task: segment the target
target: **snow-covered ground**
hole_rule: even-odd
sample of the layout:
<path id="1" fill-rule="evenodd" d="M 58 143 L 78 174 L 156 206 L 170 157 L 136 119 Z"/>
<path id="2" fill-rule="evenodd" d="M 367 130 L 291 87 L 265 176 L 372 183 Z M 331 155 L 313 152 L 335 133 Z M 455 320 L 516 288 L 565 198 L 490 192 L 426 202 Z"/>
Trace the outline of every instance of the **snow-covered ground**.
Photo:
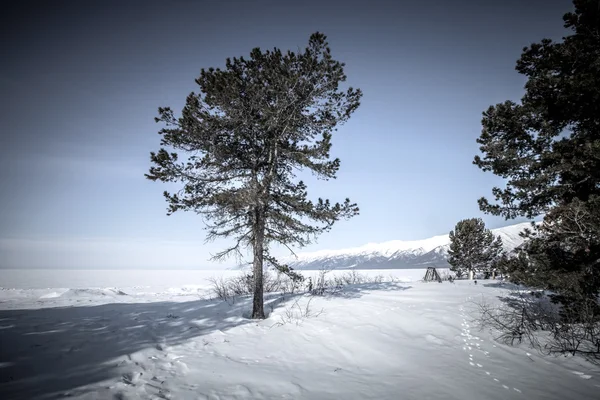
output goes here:
<path id="1" fill-rule="evenodd" d="M 82 399 L 412 399 L 598 399 L 600 394 L 600 369 L 577 358 L 544 357 L 525 347 L 510 347 L 494 342 L 493 333 L 474 330 L 472 300 L 483 297 L 492 302 L 511 290 L 492 281 L 446 283 L 419 283 L 423 270 L 382 271 L 383 276 L 405 277 L 402 283 L 365 284 L 346 287 L 342 294 L 326 297 L 280 297 L 268 294 L 266 310 L 270 315 L 264 322 L 245 319 L 250 307 L 249 299 L 238 299 L 235 304 L 205 299 L 206 277 L 217 274 L 201 271 L 98 271 L 94 281 L 86 281 L 79 272 L 59 278 L 64 272 L 49 271 L 47 276 L 0 272 L 0 284 L 7 289 L 0 290 L 0 399 L 40 399 L 68 397 Z M 303 318 L 308 302 L 311 316 Z"/>

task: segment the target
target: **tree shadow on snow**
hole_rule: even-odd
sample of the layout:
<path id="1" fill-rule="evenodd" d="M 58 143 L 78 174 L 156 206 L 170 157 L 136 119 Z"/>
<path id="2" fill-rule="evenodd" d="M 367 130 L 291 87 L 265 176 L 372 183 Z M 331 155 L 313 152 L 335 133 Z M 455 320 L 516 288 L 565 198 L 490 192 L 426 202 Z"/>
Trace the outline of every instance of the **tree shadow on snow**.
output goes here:
<path id="1" fill-rule="evenodd" d="M 512 290 L 522 289 L 522 286 L 509 282 L 494 282 L 490 283 L 482 283 L 483 287 L 498 288 Z"/>
<path id="2" fill-rule="evenodd" d="M 0 310 L 0 399 L 45 399 L 68 396 L 69 392 L 79 387 L 111 379 L 120 380 L 120 364 L 127 363 L 128 355 L 144 349 L 154 348 L 158 350 L 181 343 L 192 338 L 250 323 L 255 321 L 244 318 L 245 312 L 251 305 L 251 298 L 238 298 L 234 305 L 218 300 L 203 300 L 182 302 L 119 303 L 91 306 L 78 306 L 24 310 Z M 275 297 L 265 296 L 265 310 L 270 311 L 282 305 Z"/>
<path id="3" fill-rule="evenodd" d="M 341 289 L 331 294 L 331 296 L 337 297 L 350 298 L 359 298 L 374 291 L 402 291 L 407 290 L 412 288 L 412 286 L 400 286 L 400 284 L 391 282 L 385 282 L 381 283 L 371 283 L 357 284 L 345 286 Z"/>

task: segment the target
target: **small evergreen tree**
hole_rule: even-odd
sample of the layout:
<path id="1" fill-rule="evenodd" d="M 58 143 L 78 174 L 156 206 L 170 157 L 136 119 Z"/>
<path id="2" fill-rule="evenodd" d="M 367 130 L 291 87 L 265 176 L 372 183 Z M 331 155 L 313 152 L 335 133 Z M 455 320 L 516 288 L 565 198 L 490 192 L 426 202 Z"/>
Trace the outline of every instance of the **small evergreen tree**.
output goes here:
<path id="1" fill-rule="evenodd" d="M 460 220 L 456 225 L 455 230 L 449 232 L 450 242 L 450 247 L 448 251 L 448 261 L 451 266 L 451 270 L 456 273 L 458 277 L 462 276 L 464 273 L 468 273 L 468 279 L 473 280 L 473 272 L 489 272 L 493 261 L 502 253 L 502 241 L 500 236 L 495 237 L 490 230 L 486 229 L 483 220 L 479 218 Z"/>
<path id="2" fill-rule="evenodd" d="M 190 93 L 180 117 L 176 118 L 171 108 L 159 108 L 159 116 L 155 121 L 167 124 L 160 132 L 162 148 L 151 156 L 152 166 L 146 177 L 154 181 L 179 182 L 184 186 L 178 193 L 164 193 L 169 206 L 167 215 L 180 210 L 197 212 L 207 221 L 208 240 L 219 237 L 235 239 L 233 245 L 214 256 L 215 261 L 236 255 L 242 258 L 242 250 L 249 249 L 253 254 L 253 279 L 254 291 L 252 318 L 264 318 L 263 295 L 263 267 L 266 262 L 289 274 L 290 270 L 269 254 L 269 246 L 274 243 L 290 246 L 306 246 L 319 234 L 328 230 L 341 218 L 349 218 L 358 214 L 358 207 L 348 199 L 335 205 L 322 198 L 315 202 L 308 199 L 307 186 L 296 177 L 296 172 L 305 168 L 324 181 L 335 177 L 340 165 L 340 159 L 330 159 L 332 133 L 358 108 L 362 92 L 358 89 L 339 90 L 340 83 L 345 82 L 344 64 L 333 59 L 325 35 L 316 32 L 309 39 L 308 47 L 302 52 L 283 52 L 278 49 L 263 51 L 257 48 L 251 51 L 249 58 L 226 59 L 225 69 L 202 69 L 198 80 L 200 93 Z"/>

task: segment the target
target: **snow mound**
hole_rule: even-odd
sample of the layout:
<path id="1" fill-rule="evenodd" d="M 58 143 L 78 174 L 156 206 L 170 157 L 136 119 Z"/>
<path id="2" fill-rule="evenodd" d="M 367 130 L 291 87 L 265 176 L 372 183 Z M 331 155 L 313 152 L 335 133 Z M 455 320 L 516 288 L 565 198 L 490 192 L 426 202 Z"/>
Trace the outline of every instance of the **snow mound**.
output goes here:
<path id="1" fill-rule="evenodd" d="M 126 296 L 128 294 L 116 288 L 86 288 L 84 289 L 76 288 L 74 289 L 69 289 L 55 297 L 74 297 L 89 298 L 111 296 L 109 297 L 120 296 Z"/>
<path id="2" fill-rule="evenodd" d="M 41 299 L 47 299 L 58 298 L 70 290 L 68 289 L 66 289 L 61 292 L 57 291 L 56 291 L 45 294 L 39 297 Z"/>

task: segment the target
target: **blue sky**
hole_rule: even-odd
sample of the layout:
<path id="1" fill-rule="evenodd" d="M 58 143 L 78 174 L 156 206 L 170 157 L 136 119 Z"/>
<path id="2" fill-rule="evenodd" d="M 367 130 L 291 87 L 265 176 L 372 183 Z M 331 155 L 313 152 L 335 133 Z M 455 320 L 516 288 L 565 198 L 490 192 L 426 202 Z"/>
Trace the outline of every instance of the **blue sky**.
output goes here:
<path id="1" fill-rule="evenodd" d="M 492 228 L 515 223 L 481 214 L 475 201 L 503 182 L 471 164 L 478 150 L 481 114 L 490 104 L 521 97 L 525 80 L 513 70 L 523 47 L 544 37 L 559 39 L 564 35 L 561 16 L 572 9 L 569 1 L 423 1 L 336 2 L 318 1 L 296 2 L 267 1 L 191 2 L 64 2 L 54 5 L 28 3 L 2 14 L 2 55 L 0 80 L 2 131 L 0 139 L 0 268 L 212 268 L 232 265 L 209 263 L 208 258 L 228 242 L 204 243 L 203 221 L 191 212 L 165 216 L 164 185 L 143 179 L 149 165 L 149 152 L 159 148 L 158 126 L 153 120 L 160 105 L 180 110 L 187 94 L 197 88 L 194 81 L 202 67 L 222 67 L 227 57 L 246 55 L 254 47 L 292 49 L 305 46 L 311 32 L 320 31 L 327 35 L 335 58 L 347 63 L 348 84 L 364 90 L 362 106 L 334 137 L 332 153 L 343 161 L 337 181 L 309 183 L 310 194 L 342 201 L 347 196 L 360 205 L 361 215 L 338 225 L 306 251 L 357 246 L 370 242 L 419 239 L 449 232 L 459 219 L 478 216 Z"/>

